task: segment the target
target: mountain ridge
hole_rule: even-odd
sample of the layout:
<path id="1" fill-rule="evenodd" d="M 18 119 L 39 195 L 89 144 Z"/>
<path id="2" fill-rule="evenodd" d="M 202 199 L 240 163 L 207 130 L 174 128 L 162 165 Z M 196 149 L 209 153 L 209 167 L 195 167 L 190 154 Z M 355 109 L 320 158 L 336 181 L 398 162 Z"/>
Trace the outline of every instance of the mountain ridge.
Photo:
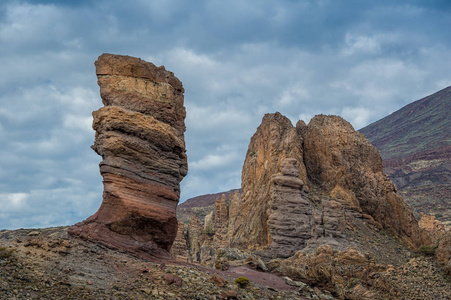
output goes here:
<path id="1" fill-rule="evenodd" d="M 442 112 L 451 110 L 451 85 L 435 93 L 407 105 L 385 117 L 359 130 L 362 133 L 370 140 L 375 147 L 379 149 L 381 156 L 385 160 L 413 154 L 425 151 L 430 149 L 428 145 L 433 144 L 438 148 L 451 145 L 451 118 Z M 428 128 L 428 136 L 425 137 L 425 133 L 420 130 L 423 128 Z M 415 142 L 415 140 L 420 137 L 424 138 L 421 143 Z M 397 132 L 392 132 L 395 127 Z"/>

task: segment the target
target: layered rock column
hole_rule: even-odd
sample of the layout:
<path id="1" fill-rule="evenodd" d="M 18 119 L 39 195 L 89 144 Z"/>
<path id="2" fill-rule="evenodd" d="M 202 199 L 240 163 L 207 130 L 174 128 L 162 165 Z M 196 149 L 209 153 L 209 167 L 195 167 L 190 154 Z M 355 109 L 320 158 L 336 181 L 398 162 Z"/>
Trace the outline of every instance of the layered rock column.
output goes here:
<path id="1" fill-rule="evenodd" d="M 268 222 L 271 240 L 271 249 L 275 257 L 288 257 L 293 255 L 296 251 L 305 247 L 307 240 L 312 237 L 313 214 L 314 210 L 310 202 L 302 191 L 304 183 L 299 177 L 299 173 L 297 167 L 298 163 L 297 159 L 287 158 L 282 162 L 281 173 L 273 175 L 270 184 L 270 204 Z"/>
<path id="2" fill-rule="evenodd" d="M 185 153 L 184 130 L 185 109 L 183 105 L 183 86 L 173 73 L 137 58 L 108 54 L 102 54 L 95 63 L 101 96 L 104 106 L 93 113 L 94 120 L 93 127 L 96 132 L 95 142 L 92 148 L 103 158 L 100 168 L 104 186 L 103 201 L 98 211 L 86 220 L 71 227 L 69 232 L 80 237 L 99 241 L 128 251 L 158 255 L 168 255 L 177 232 L 176 208 L 180 194 L 180 182 L 187 173 L 187 158 Z"/>

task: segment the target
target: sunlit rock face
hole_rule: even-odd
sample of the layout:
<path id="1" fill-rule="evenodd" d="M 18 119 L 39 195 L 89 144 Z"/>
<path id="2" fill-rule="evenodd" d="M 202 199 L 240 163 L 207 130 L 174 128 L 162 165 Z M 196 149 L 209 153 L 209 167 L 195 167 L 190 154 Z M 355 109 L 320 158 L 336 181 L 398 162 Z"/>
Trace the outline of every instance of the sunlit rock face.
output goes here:
<path id="1" fill-rule="evenodd" d="M 271 242 L 270 229 L 268 225 L 270 204 L 271 200 L 271 183 L 272 176 L 278 173 L 285 158 L 292 158 L 302 163 L 303 159 L 302 140 L 289 119 L 279 113 L 274 114 L 266 114 L 256 132 L 251 139 L 243 166 L 242 177 L 242 193 L 238 203 L 233 203 L 230 205 L 235 206 L 231 211 L 229 225 L 230 241 L 231 246 L 243 249 L 256 249 L 268 246 Z M 306 173 L 304 165 L 301 163 L 297 165 L 300 178 L 306 180 Z"/>
<path id="2" fill-rule="evenodd" d="M 369 216 L 383 228 L 412 248 L 432 242 L 431 238 L 426 231 L 421 229 L 410 208 L 398 194 L 394 185 L 382 171 L 382 160 L 376 148 L 349 123 L 340 117 L 320 115 L 314 117 L 307 126 L 302 120 L 294 127 L 289 119 L 278 113 L 265 115 L 255 134 L 251 139 L 242 171 L 242 193 L 240 199 L 230 203 L 228 229 L 230 246 L 242 249 L 265 251 L 271 257 L 289 257 L 299 250 L 306 248 L 314 248 L 323 243 L 339 245 L 346 244 L 346 218 Z"/>
<path id="3" fill-rule="evenodd" d="M 187 173 L 187 161 L 184 138 L 185 126 L 184 90 L 182 84 L 173 73 L 137 58 L 126 56 L 107 54 L 102 54 L 95 63 L 100 93 L 104 106 L 93 113 L 93 127 L 96 132 L 95 142 L 92 147 L 102 158 L 100 169 L 104 184 L 103 201 L 98 211 L 86 220 L 71 227 L 69 232 L 86 239 L 91 239 L 133 252 L 155 255 L 168 255 L 177 233 L 176 207 L 180 197 L 180 182 Z"/>
<path id="4" fill-rule="evenodd" d="M 400 239 L 407 245 L 413 248 L 431 242 L 430 237 L 425 230 L 420 229 L 411 209 L 397 192 L 395 186 L 382 170 L 382 160 L 377 149 L 360 133 L 354 130 L 351 124 L 337 116 L 317 115 L 309 123 L 303 134 L 304 144 L 304 159 L 309 179 L 327 192 L 330 196 L 341 199 L 346 208 L 365 213 L 371 216 L 386 230 Z"/>

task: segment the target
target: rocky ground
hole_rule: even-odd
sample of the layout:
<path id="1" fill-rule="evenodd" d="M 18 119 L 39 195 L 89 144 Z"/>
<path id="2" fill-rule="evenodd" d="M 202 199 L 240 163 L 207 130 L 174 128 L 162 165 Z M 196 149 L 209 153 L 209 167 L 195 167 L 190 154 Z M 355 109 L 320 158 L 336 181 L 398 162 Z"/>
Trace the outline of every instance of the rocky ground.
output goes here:
<path id="1" fill-rule="evenodd" d="M 0 231 L 0 299 L 227 299 L 300 299 L 297 288 L 286 284 L 282 278 L 267 273 L 257 274 L 242 269 L 237 272 L 222 272 L 193 265 L 161 260 L 149 261 L 118 251 L 68 236 L 66 227 L 33 230 Z M 250 279 L 250 285 L 243 288 L 238 287 L 234 279 L 244 275 Z M 211 279 L 215 273 L 219 279 Z M 267 283 L 263 285 L 256 282 Z"/>
<path id="2" fill-rule="evenodd" d="M 324 282 L 302 282 L 303 279 L 283 277 L 287 274 L 273 274 L 256 271 L 245 266 L 233 268 L 227 271 L 213 270 L 196 265 L 167 260 L 157 259 L 150 261 L 119 251 L 68 236 L 66 227 L 41 229 L 24 229 L 12 231 L 0 231 L 0 299 L 340 299 L 339 295 Z M 379 293 L 372 293 L 366 281 L 365 288 L 356 279 L 349 288 L 356 290 L 354 294 L 359 296 L 360 288 L 362 297 L 357 299 L 414 299 L 451 299 L 451 287 L 450 278 L 444 276 L 431 258 L 413 254 L 409 261 L 393 261 L 396 265 L 390 266 L 384 271 L 368 275 L 378 278 L 382 276 L 387 290 Z M 241 276 L 248 278 L 250 282 L 248 286 L 240 287 L 235 283 L 235 279 Z M 383 257 L 388 257 L 392 254 L 388 253 Z"/>

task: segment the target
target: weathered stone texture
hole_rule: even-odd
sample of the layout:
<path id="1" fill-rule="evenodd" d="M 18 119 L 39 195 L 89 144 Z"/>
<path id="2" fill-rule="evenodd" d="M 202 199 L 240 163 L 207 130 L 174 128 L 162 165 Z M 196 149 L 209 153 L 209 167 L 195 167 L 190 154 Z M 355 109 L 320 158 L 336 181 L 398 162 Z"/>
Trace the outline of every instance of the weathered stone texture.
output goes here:
<path id="1" fill-rule="evenodd" d="M 340 117 L 319 115 L 313 118 L 308 125 L 300 120 L 294 128 L 290 120 L 278 113 L 265 115 L 255 134 L 251 139 L 242 172 L 242 193 L 240 199 L 231 200 L 229 206 L 229 223 L 228 236 L 230 246 L 245 250 L 265 250 L 271 257 L 287 257 L 307 246 L 311 249 L 323 243 L 338 244 L 345 240 L 346 216 L 362 217 L 367 215 L 379 225 L 412 248 L 432 242 L 430 236 L 420 228 L 409 207 L 397 193 L 394 185 L 382 171 L 382 161 L 376 148 L 372 146 L 364 136 L 353 129 L 351 125 Z"/>
<path id="2" fill-rule="evenodd" d="M 425 229 L 431 235 L 436 239 L 438 239 L 442 237 L 446 232 L 446 228 L 444 224 L 438 220 L 436 220 L 435 216 L 422 213 L 420 213 L 421 219 L 419 220 L 419 224 L 420 228 Z"/>
<path id="3" fill-rule="evenodd" d="M 444 234 L 443 234 L 439 240 L 436 251 L 435 256 L 436 260 L 442 265 L 444 270 L 447 274 L 451 276 L 451 231 L 449 231 Z"/>
<path id="4" fill-rule="evenodd" d="M 312 237 L 313 207 L 305 194 L 302 190 L 305 182 L 298 178 L 299 174 L 297 166 L 298 163 L 296 159 L 288 158 L 283 161 L 281 173 L 273 176 L 270 183 L 271 187 L 270 192 L 270 204 L 268 222 L 271 240 L 271 250 L 276 257 L 288 257 L 293 255 L 296 251 L 305 247 L 306 241 Z"/>
<path id="5" fill-rule="evenodd" d="M 377 149 L 361 134 L 353 129 L 352 125 L 340 117 L 336 116 L 317 115 L 310 121 L 304 134 L 304 153 L 307 172 L 310 180 L 315 184 L 319 185 L 333 197 L 342 199 L 347 207 L 360 211 L 372 216 L 386 230 L 401 239 L 408 245 L 414 248 L 429 242 L 430 238 L 419 226 L 410 208 L 396 191 L 396 187 L 382 171 L 382 160 Z"/>
<path id="6" fill-rule="evenodd" d="M 243 167 L 242 178 L 242 192 L 238 207 L 233 207 L 230 212 L 231 222 L 229 222 L 231 242 L 231 247 L 237 247 L 241 249 L 254 248 L 254 249 L 269 246 L 271 239 L 268 224 L 268 214 L 270 199 L 270 182 L 273 175 L 279 172 L 282 163 L 285 158 L 291 158 L 303 162 L 302 141 L 299 137 L 296 130 L 289 119 L 279 113 L 265 115 L 261 124 L 254 135 L 251 139 Z M 307 180 L 306 172 L 303 164 L 299 164 L 298 169 L 299 175 L 302 180 Z"/>
<path id="7" fill-rule="evenodd" d="M 187 160 L 185 152 L 184 132 L 185 109 L 183 105 L 183 88 L 181 82 L 169 71 L 133 57 L 108 54 L 102 54 L 95 63 L 101 97 L 105 106 L 93 113 L 94 120 L 93 127 L 96 132 L 96 138 L 92 148 L 104 159 L 100 164 L 100 172 L 104 179 L 103 201 L 97 213 L 86 220 L 71 227 L 70 232 L 83 238 L 95 240 L 133 252 L 154 255 L 168 255 L 177 232 L 176 208 L 180 194 L 180 182 L 187 172 Z"/>
<path id="8" fill-rule="evenodd" d="M 187 263 L 189 254 L 187 245 L 187 241 L 185 235 L 184 225 L 183 223 L 179 221 L 178 224 L 178 229 L 177 233 L 176 238 L 171 249 L 171 256 L 175 259 L 179 261 L 183 261 Z"/>

